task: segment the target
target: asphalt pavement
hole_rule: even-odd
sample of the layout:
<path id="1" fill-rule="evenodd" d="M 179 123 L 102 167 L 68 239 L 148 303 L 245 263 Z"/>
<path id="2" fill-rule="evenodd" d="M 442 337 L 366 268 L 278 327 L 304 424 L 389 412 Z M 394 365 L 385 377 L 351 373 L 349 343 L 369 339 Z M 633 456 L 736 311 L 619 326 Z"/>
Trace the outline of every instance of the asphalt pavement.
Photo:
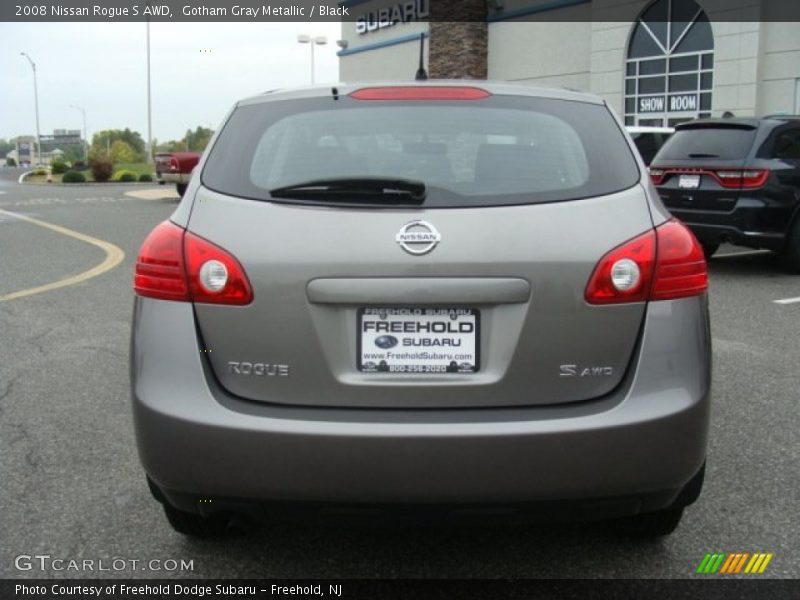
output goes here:
<path id="1" fill-rule="evenodd" d="M 710 292 L 714 354 L 714 402 L 705 490 L 673 535 L 659 541 L 638 541 L 621 537 L 602 524 L 441 527 L 363 527 L 305 523 L 277 525 L 252 534 L 195 542 L 173 532 L 147 489 L 136 452 L 129 399 L 128 365 L 133 269 L 138 246 L 153 226 L 170 215 L 177 203 L 169 198 L 141 199 L 126 193 L 164 187 L 107 185 L 51 186 L 18 185 L 19 169 L 0 169 L 0 514 L 0 577 L 262 577 L 271 578 L 478 577 L 691 578 L 706 552 L 771 552 L 775 555 L 763 577 L 800 577 L 800 443 L 800 376 L 800 303 L 777 304 L 776 300 L 800 297 L 800 277 L 785 274 L 773 255 L 726 246 L 710 263 Z M 81 274 L 106 260 L 109 250 L 40 224 L 55 225 L 113 246 L 125 253 L 120 263 L 85 280 Z M 49 555 L 46 569 L 19 570 L 29 563 L 19 555 Z M 95 571 L 69 569 L 70 560 L 93 560 Z M 74 282 L 40 292 L 36 289 L 67 279 Z M 30 294 L 3 300 L 10 295 L 33 290 Z M 191 562 L 184 569 L 169 560 Z M 111 571 L 99 571 L 100 560 Z"/>

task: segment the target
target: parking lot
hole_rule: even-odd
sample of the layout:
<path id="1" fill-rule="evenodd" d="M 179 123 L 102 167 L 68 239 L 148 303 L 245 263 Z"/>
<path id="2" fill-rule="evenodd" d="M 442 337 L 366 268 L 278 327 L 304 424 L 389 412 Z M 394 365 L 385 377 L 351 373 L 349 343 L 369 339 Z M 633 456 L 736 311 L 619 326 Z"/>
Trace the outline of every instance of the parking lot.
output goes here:
<path id="1" fill-rule="evenodd" d="M 705 489 L 698 503 L 689 508 L 677 532 L 660 542 L 635 541 L 615 535 L 604 525 L 517 525 L 457 528 L 420 526 L 367 528 L 309 524 L 278 525 L 255 534 L 201 542 L 188 540 L 170 530 L 157 503 L 150 497 L 136 453 L 129 403 L 128 358 L 132 273 L 138 247 L 151 228 L 175 210 L 174 198 L 145 199 L 128 193 L 148 189 L 141 186 L 27 186 L 16 183 L 21 170 L 0 170 L 0 343 L 0 525 L 0 577 L 109 576 L 107 572 L 17 570 L 16 556 L 42 554 L 65 559 L 124 560 L 126 565 L 112 574 L 140 577 L 267 577 L 271 578 L 440 577 L 671 577 L 691 577 L 706 552 L 769 552 L 775 555 L 763 577 L 800 577 L 800 525 L 796 516 L 800 500 L 800 412 L 800 277 L 786 274 L 772 254 L 725 246 L 710 262 L 710 292 L 714 357 L 714 403 Z M 191 569 L 164 569 L 169 560 L 191 561 Z M 141 563 L 156 559 L 163 562 L 143 567 Z"/>

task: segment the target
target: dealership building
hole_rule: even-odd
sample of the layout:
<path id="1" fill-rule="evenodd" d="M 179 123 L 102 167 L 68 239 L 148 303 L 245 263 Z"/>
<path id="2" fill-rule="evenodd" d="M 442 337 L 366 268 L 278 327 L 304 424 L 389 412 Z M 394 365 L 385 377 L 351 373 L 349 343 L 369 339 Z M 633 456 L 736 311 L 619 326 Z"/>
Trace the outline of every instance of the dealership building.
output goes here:
<path id="1" fill-rule="evenodd" d="M 720 116 L 729 111 L 737 116 L 800 113 L 800 21 L 787 21 L 784 0 L 560 0 L 487 0 L 486 69 L 489 79 L 568 87 L 595 93 L 605 98 L 629 125 L 672 125 L 698 117 Z M 406 80 L 413 78 L 419 61 L 420 35 L 431 37 L 431 3 L 442 0 L 343 0 L 354 21 L 343 22 L 339 54 L 341 81 Z M 432 35 L 448 35 L 448 28 L 437 27 Z"/>

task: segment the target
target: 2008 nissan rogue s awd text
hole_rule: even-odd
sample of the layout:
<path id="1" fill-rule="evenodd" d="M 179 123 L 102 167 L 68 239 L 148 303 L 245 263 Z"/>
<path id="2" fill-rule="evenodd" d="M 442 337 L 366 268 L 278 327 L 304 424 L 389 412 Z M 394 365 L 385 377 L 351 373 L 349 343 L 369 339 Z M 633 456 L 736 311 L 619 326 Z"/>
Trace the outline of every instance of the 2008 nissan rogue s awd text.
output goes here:
<path id="1" fill-rule="evenodd" d="M 146 237 L 136 263 L 131 363 L 132 392 L 138 448 L 151 489 L 177 531 L 199 535 L 215 533 L 233 513 L 266 514 L 280 506 L 375 508 L 425 507 L 433 511 L 490 511 L 497 507 L 577 518 L 626 517 L 619 521 L 642 535 L 671 533 L 702 487 L 709 421 L 710 355 L 706 265 L 701 247 L 688 229 L 665 210 L 630 139 L 603 99 L 577 92 L 498 83 L 445 81 L 329 87 L 270 93 L 238 102 L 212 141 L 175 213 Z"/>

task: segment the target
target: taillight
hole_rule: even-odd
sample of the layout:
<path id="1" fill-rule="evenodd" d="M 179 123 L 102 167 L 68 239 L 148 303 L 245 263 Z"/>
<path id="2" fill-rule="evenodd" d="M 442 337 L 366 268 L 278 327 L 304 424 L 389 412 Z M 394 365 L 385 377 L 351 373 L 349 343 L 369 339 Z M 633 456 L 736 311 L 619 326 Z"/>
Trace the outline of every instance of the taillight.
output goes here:
<path id="1" fill-rule="evenodd" d="M 134 291 L 141 296 L 170 300 L 190 301 L 183 259 L 183 238 L 184 230 L 169 221 L 164 221 L 153 229 L 142 245 L 138 255 L 135 267 Z"/>
<path id="2" fill-rule="evenodd" d="M 392 87 L 380 87 L 362 88 L 351 93 L 350 97 L 359 100 L 414 100 L 418 101 L 427 100 L 477 100 L 492 96 L 489 92 L 481 88 L 462 86 L 396 86 Z"/>
<path id="3" fill-rule="evenodd" d="M 702 247 L 690 230 L 681 221 L 671 220 L 656 228 L 657 240 L 657 258 L 653 285 L 650 300 L 665 300 L 699 295 L 707 290 L 708 284 L 707 266 Z"/>
<path id="4" fill-rule="evenodd" d="M 185 232 L 185 249 L 186 267 L 189 279 L 189 287 L 193 302 L 218 304 L 239 305 L 249 304 L 253 298 L 252 290 L 244 270 L 235 257 L 223 249 L 208 241 L 189 232 Z"/>
<path id="5" fill-rule="evenodd" d="M 654 185 L 660 185 L 664 181 L 666 173 L 663 169 L 649 168 L 649 173 L 652 181 Z"/>
<path id="6" fill-rule="evenodd" d="M 651 287 L 653 264 L 656 252 L 656 233 L 651 230 L 617 247 L 604 256 L 597 265 L 586 289 L 585 298 L 590 304 L 610 304 L 646 301 Z M 639 270 L 636 285 L 632 286 L 619 286 L 619 277 L 614 275 L 624 266 L 631 270 L 631 263 Z"/>
<path id="7" fill-rule="evenodd" d="M 707 290 L 707 266 L 701 246 L 689 229 L 677 220 L 671 220 L 652 230 L 648 231 L 612 250 L 599 261 L 590 279 L 585 292 L 585 300 L 591 304 L 612 304 L 673 299 L 698 295 Z"/>
<path id="8" fill-rule="evenodd" d="M 216 304 L 241 305 L 250 303 L 253 298 L 252 289 L 243 268 L 229 252 L 204 239 L 189 232 L 169 221 L 157 225 L 144 242 L 137 258 L 134 281 L 134 291 L 141 296 L 168 300 Z"/>
<path id="9" fill-rule="evenodd" d="M 702 167 L 676 167 L 654 168 L 650 167 L 649 172 L 652 182 L 656 185 L 661 185 L 672 175 L 688 174 L 706 176 L 713 178 L 723 187 L 729 189 L 754 189 L 762 187 L 767 181 L 771 172 L 767 169 L 717 169 Z"/>
<path id="10" fill-rule="evenodd" d="M 769 176 L 769 170 L 762 170 L 718 170 L 713 173 L 722 186 L 727 188 L 746 189 L 752 189 L 761 187 L 765 184 Z"/>
<path id="11" fill-rule="evenodd" d="M 179 164 L 178 160 L 174 157 L 170 157 L 170 170 L 174 172 L 180 171 L 179 170 Z"/>

